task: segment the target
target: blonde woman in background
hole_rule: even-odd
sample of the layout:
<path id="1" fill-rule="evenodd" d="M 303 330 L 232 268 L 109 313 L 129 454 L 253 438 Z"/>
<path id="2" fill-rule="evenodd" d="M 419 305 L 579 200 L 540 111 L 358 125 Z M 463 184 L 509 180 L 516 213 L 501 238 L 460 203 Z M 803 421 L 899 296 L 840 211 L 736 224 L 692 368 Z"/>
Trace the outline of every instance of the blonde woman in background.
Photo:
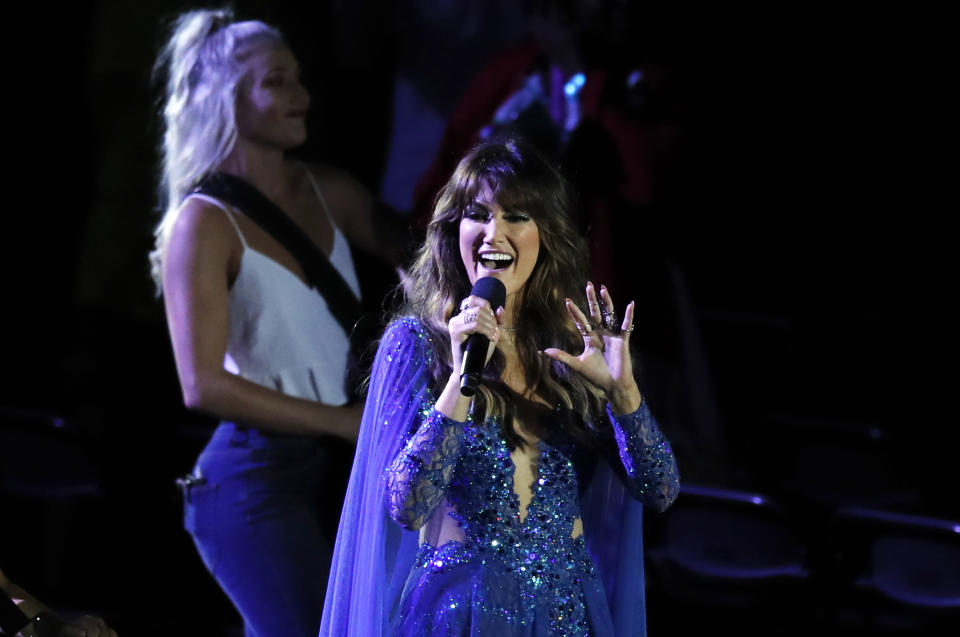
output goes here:
<path id="1" fill-rule="evenodd" d="M 330 556 L 330 539 L 325 537 L 320 518 L 322 507 L 340 506 L 323 501 L 330 488 L 323 473 L 330 462 L 329 437 L 355 441 L 361 414 L 361 406 L 349 404 L 350 390 L 345 381 L 350 357 L 350 338 L 322 293 L 308 282 L 304 269 L 292 253 L 239 207 L 195 189 L 216 174 L 243 180 L 264 195 L 304 232 L 358 299 L 360 288 L 349 241 L 375 254 L 386 254 L 374 232 L 372 199 L 355 180 L 333 169 L 302 164 L 286 157 L 286 152 L 304 142 L 310 97 L 300 81 L 297 60 L 277 30 L 259 21 L 235 21 L 229 10 L 186 12 L 176 20 L 156 68 L 166 74 L 162 184 L 165 213 L 157 229 L 156 250 L 150 255 L 162 294 L 185 406 L 219 417 L 221 422 L 185 482 L 185 523 L 204 562 L 242 616 L 248 637 L 315 637 L 319 627 Z"/>

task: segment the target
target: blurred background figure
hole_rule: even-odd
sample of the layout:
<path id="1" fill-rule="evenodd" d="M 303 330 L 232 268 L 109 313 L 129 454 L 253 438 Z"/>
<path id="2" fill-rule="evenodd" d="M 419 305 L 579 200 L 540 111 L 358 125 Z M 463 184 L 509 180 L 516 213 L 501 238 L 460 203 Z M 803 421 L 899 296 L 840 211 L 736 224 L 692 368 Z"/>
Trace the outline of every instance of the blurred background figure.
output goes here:
<path id="1" fill-rule="evenodd" d="M 31 594 L 10 580 L 0 570 L 0 619 L 0 634 L 21 637 L 117 637 L 117 633 L 107 625 L 102 618 L 91 615 L 84 615 L 77 617 L 65 617 L 51 609 Z"/>
<path id="2" fill-rule="evenodd" d="M 319 627 L 333 531 L 338 515 L 349 454 L 335 439 L 355 441 L 360 412 L 350 368 L 358 364 L 355 326 L 362 313 L 362 292 L 350 243 L 388 259 L 388 221 L 376 223 L 373 200 L 358 182 L 339 170 L 289 160 L 284 153 L 305 142 L 310 95 L 301 83 L 298 62 L 277 30 L 259 21 L 236 21 L 229 10 L 186 12 L 175 21 L 157 67 L 166 73 L 162 185 L 166 211 L 157 229 L 157 245 L 151 256 L 162 293 L 185 406 L 223 419 L 189 475 L 182 478 L 186 525 L 207 567 L 242 614 L 247 636 L 315 635 Z"/>

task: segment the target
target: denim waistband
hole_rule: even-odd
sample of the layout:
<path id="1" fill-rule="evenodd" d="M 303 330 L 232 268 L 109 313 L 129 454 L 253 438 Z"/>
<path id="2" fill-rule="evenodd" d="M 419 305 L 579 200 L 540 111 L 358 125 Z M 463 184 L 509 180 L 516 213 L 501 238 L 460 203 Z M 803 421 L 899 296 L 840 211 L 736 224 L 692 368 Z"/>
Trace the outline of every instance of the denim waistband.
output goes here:
<path id="1" fill-rule="evenodd" d="M 290 449 L 316 448 L 321 446 L 323 437 L 276 433 L 227 421 L 222 421 L 214 432 L 207 448 Z"/>

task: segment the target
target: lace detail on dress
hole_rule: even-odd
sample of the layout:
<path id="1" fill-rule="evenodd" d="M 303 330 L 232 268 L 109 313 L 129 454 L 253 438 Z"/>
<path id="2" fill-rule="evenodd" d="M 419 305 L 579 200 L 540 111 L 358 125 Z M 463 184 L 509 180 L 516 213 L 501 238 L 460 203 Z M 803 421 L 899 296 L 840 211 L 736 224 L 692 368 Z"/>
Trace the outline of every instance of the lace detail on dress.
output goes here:
<path id="1" fill-rule="evenodd" d="M 421 410 L 422 422 L 406 443 L 401 451 L 385 470 L 387 510 L 390 516 L 404 527 L 410 529 L 420 529 L 443 498 L 461 453 L 464 423 L 454 421 L 434 409 L 432 399 Z"/>
<path id="2" fill-rule="evenodd" d="M 613 430 L 601 425 L 595 429 L 605 453 L 596 454 L 597 446 L 553 435 L 538 444 L 539 455 L 531 479 L 533 496 L 521 521 L 510 451 L 494 420 L 461 424 L 435 417 L 430 371 L 435 348 L 421 320 L 406 318 L 392 322 L 380 342 L 331 571 L 321 636 L 364 637 L 479 634 L 499 637 L 616 636 L 643 634 L 642 506 L 624 488 L 624 469 L 596 462 L 607 457 L 621 465 L 613 452 L 616 429 L 630 463 L 632 476 L 656 475 L 656 464 L 661 463 L 668 494 L 676 492 L 676 471 L 669 458 L 652 461 L 648 472 L 639 460 L 645 447 L 657 447 L 650 455 L 669 454 L 669 447 L 639 415 L 610 418 Z M 435 518 L 456 527 L 459 539 L 450 542 L 446 535 L 421 543 L 416 532 L 405 531 L 387 513 L 432 526 Z M 446 479 L 448 461 L 451 469 L 443 496 L 428 519 L 414 499 L 436 499 Z M 438 470 L 433 480 L 419 491 L 411 485 L 431 467 Z M 584 535 L 572 538 L 576 518 L 583 518 Z"/>
<path id="3" fill-rule="evenodd" d="M 545 622 L 534 634 L 570 637 L 583 637 L 591 634 L 582 581 L 597 577 L 583 537 L 572 538 L 574 524 L 579 515 L 577 473 L 565 446 L 555 446 L 544 441 L 537 443 L 539 456 L 530 487 L 533 493 L 525 518 L 521 519 L 519 499 L 514 489 L 515 464 L 495 418 L 481 423 L 468 422 L 462 433 L 462 451 L 443 494 L 452 506 L 449 514 L 463 531 L 465 540 L 448 542 L 439 547 L 423 544 L 417 557 L 418 585 L 423 593 L 442 573 L 479 585 L 452 592 L 443 607 L 425 613 L 417 604 L 429 594 L 409 596 L 398 635 L 444 634 L 444 627 L 479 622 L 489 629 L 488 621 L 499 627 L 532 627 L 539 621 Z"/>
<path id="4" fill-rule="evenodd" d="M 612 423 L 620 457 L 628 477 L 627 487 L 633 497 L 660 512 L 664 511 L 673 503 L 679 492 L 679 475 L 675 458 L 669 444 L 650 412 L 645 400 L 634 413 L 619 415 L 613 414 L 608 405 L 608 414 Z"/>

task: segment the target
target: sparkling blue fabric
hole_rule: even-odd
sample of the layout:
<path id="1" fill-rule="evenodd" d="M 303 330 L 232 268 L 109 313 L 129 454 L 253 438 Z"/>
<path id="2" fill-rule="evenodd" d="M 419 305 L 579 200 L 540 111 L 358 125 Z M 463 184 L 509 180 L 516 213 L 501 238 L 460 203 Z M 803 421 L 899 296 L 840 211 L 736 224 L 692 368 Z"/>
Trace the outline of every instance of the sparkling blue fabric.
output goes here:
<path id="1" fill-rule="evenodd" d="M 596 430 L 607 432 L 613 458 L 622 460 L 616 471 L 587 449 L 560 435 L 538 443 L 539 462 L 534 473 L 533 497 L 522 517 L 513 479 L 514 465 L 496 422 L 457 423 L 434 411 L 428 369 L 433 349 L 419 321 L 407 318 L 388 327 L 375 362 L 358 448 L 331 569 L 321 635 L 593 635 L 612 637 L 644 635 L 641 502 L 663 511 L 677 495 L 678 475 L 672 452 L 645 405 L 632 415 L 612 416 Z M 403 529 L 422 525 L 442 502 L 462 530 L 463 541 L 444 542 L 439 548 L 418 541 L 418 533 Z M 585 535 L 574 537 L 574 520 L 582 517 Z"/>

